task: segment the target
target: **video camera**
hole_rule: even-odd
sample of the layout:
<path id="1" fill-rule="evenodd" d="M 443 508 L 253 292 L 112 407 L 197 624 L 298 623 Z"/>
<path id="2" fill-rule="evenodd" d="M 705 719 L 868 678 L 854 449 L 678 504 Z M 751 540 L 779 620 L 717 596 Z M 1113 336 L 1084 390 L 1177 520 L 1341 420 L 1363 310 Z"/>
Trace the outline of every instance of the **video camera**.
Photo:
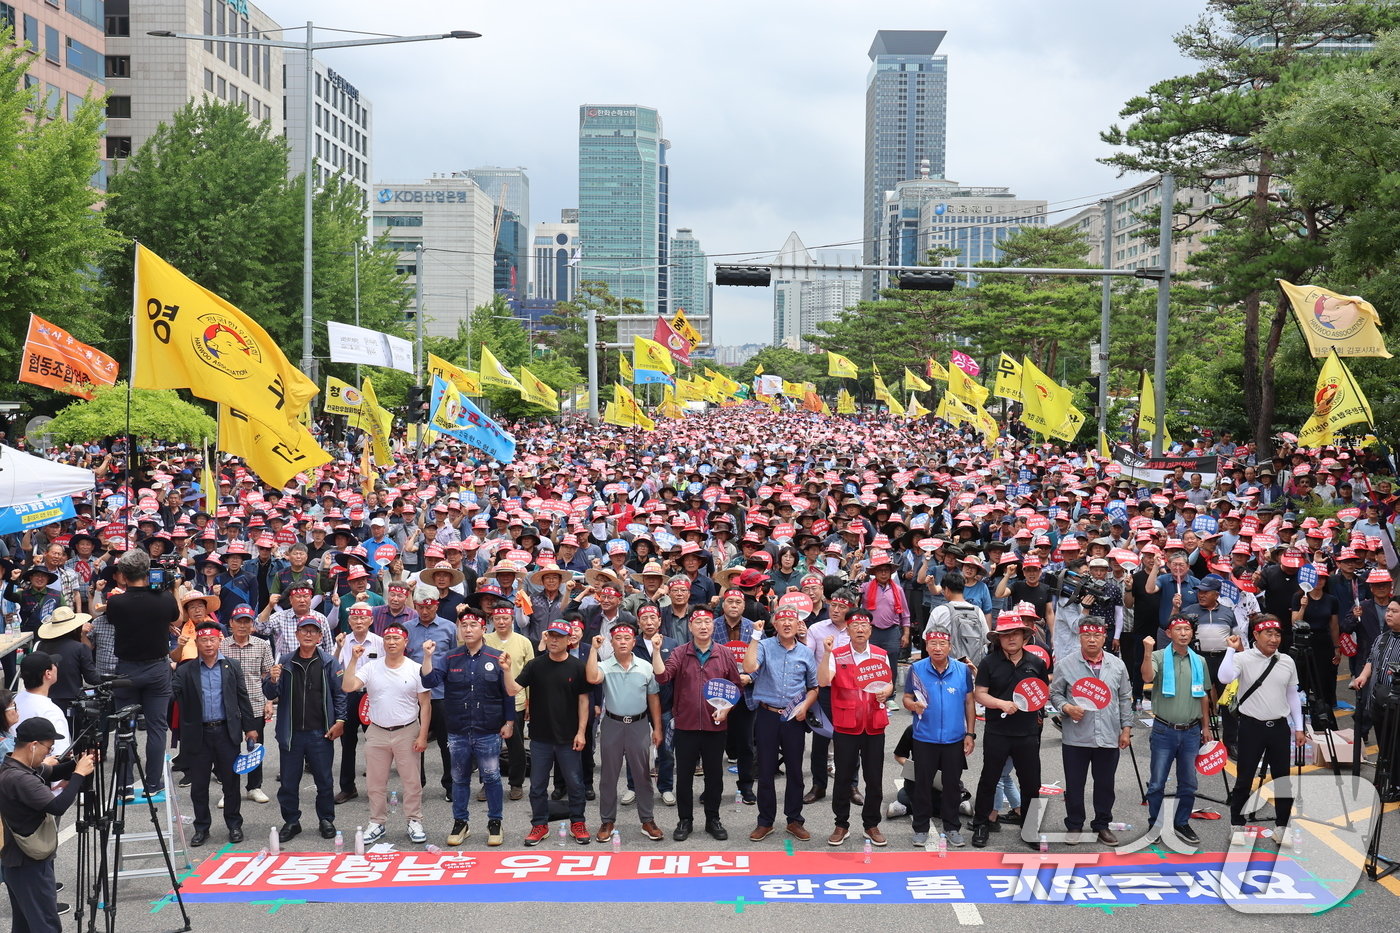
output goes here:
<path id="1" fill-rule="evenodd" d="M 148 589 L 154 592 L 158 592 L 172 590 L 182 579 L 183 572 L 178 561 L 175 557 L 167 557 L 151 558 L 148 580 Z"/>
<path id="2" fill-rule="evenodd" d="M 112 725 L 117 724 L 119 732 L 134 732 L 137 718 L 142 710 L 138 703 L 116 710 L 115 689 L 130 686 L 130 681 L 107 674 L 95 685 L 84 690 L 72 706 L 72 731 L 74 736 L 71 754 L 80 755 L 88 751 L 104 751 Z"/>

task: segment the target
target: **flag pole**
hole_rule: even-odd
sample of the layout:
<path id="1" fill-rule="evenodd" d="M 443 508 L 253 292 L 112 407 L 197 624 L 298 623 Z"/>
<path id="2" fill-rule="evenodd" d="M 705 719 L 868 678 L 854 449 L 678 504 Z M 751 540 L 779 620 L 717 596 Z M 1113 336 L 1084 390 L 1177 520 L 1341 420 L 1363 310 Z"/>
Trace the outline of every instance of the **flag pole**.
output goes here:
<path id="1" fill-rule="evenodd" d="M 133 496 L 131 481 L 131 468 L 134 452 L 134 447 L 131 435 L 131 416 L 136 357 L 137 334 L 136 329 L 139 310 L 139 255 L 140 245 L 139 240 L 133 238 L 133 283 L 132 310 L 129 335 L 129 362 L 126 399 L 125 424 L 125 444 L 126 452 L 123 484 L 126 489 L 122 508 L 123 526 L 129 545 L 131 533 L 127 527 L 131 514 L 131 500 Z"/>

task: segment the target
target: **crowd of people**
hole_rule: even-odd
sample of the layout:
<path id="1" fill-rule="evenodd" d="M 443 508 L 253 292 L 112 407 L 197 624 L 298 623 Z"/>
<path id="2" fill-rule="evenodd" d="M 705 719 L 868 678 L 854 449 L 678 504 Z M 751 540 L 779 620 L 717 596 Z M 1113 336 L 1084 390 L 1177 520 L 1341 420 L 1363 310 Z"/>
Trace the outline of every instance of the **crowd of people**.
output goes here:
<path id="1" fill-rule="evenodd" d="M 805 842 L 817 823 L 833 848 L 852 838 L 851 810 L 858 807 L 862 839 L 884 847 L 889 820 L 911 817 L 912 845 L 986 846 L 1004 824 L 1019 825 L 1041 789 L 1042 733 L 1061 730 L 1066 841 L 1115 845 L 1113 776 L 1142 719 L 1150 717 L 1149 817 L 1191 845 L 1196 751 L 1218 737 L 1245 775 L 1285 775 L 1308 730 L 1339 707 L 1338 675 L 1349 675 L 1359 728 L 1386 741 L 1400 684 L 1400 603 L 1392 594 L 1393 530 L 1400 499 L 1378 449 L 1277 447 L 1272 456 L 1223 438 L 1194 450 L 1218 456 L 1218 471 L 1134 479 L 1094 450 L 980 435 L 936 421 L 771 411 L 756 403 L 660 423 L 650 432 L 573 419 L 513 424 L 516 459 L 500 464 L 455 441 L 400 448 L 392 468 L 367 477 L 350 454 L 275 490 L 232 459 L 217 466 L 216 489 L 199 489 L 200 455 L 177 448 L 107 451 L 94 443 L 51 453 L 100 466 L 97 486 L 72 519 L 12 536 L 3 567 L 8 624 L 35 639 L 5 662 L 9 770 L 55 780 L 71 735 L 70 710 L 88 683 L 119 676 L 118 703 L 139 703 L 144 721 L 144 776 L 118 775 L 129 800 L 167 793 L 165 759 L 192 804 L 194 846 L 208 841 L 217 811 L 232 842 L 242 841 L 243 803 L 270 804 L 263 772 L 272 769 L 283 842 L 310 825 L 330 840 L 348 809 L 367 841 L 462 844 L 471 835 L 471 799 L 485 803 L 486 845 L 505 843 L 505 801 L 529 798 L 523 845 L 538 845 L 561 820 L 576 843 L 608 842 L 628 806 L 645 838 L 730 837 L 721 817 L 731 763 L 735 803 L 753 807 L 752 843 L 779 830 Z M 431 773 L 451 807 L 451 826 L 430 827 L 423 805 Z M 233 759 L 252 742 L 268 742 L 266 764 L 239 776 Z M 1242 826 L 1250 781 L 1240 780 L 1229 804 L 1232 824 Z M 13 815 L 0 798 L 9 873 Z M 904 784 L 890 800 L 884 775 L 898 767 Z M 980 772 L 963 781 L 980 745 Z"/>

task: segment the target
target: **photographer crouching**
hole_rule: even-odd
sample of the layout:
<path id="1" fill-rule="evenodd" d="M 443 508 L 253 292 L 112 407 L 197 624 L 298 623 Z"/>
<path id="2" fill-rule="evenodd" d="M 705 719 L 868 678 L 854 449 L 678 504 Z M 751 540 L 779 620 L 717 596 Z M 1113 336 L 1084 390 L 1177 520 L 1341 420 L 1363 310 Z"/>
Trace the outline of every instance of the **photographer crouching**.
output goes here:
<path id="1" fill-rule="evenodd" d="M 3 823 L 3 846 L 0 853 L 13 920 L 13 930 L 31 933 L 59 933 L 61 927 L 53 860 L 58 847 L 56 817 L 70 808 L 88 775 L 94 771 L 95 759 L 92 753 L 61 763 L 49 756 L 55 741 L 61 738 L 51 722 L 41 717 L 31 717 L 16 726 L 14 750 L 0 764 L 0 819 Z M 67 780 L 66 785 L 55 795 L 49 784 Z"/>
<path id="2" fill-rule="evenodd" d="M 114 565 L 121 590 L 110 597 L 106 611 L 115 635 L 116 675 L 130 683 L 114 691 L 118 708 L 135 703 L 141 707 L 146 726 L 145 793 L 153 797 L 163 791 L 164 772 L 163 763 L 167 745 L 168 713 L 172 695 L 172 680 L 170 659 L 172 628 L 180 616 L 177 601 L 167 585 L 175 582 L 164 574 L 160 585 L 152 586 L 150 559 L 144 550 L 126 552 Z M 126 800 L 134 799 L 131 769 L 129 764 L 117 778 Z"/>

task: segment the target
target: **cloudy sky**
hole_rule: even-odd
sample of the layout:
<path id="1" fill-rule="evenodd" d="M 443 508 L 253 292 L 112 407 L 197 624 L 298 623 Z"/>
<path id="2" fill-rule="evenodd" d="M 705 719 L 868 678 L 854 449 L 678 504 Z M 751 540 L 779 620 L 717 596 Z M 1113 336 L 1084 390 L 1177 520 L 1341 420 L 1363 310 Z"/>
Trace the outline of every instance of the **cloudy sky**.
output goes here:
<path id="1" fill-rule="evenodd" d="M 481 39 L 328 52 L 323 57 L 374 102 L 374 169 L 377 180 L 402 182 L 481 165 L 525 166 L 531 181 L 531 221 L 557 220 L 559 209 L 577 204 L 577 128 L 579 104 L 639 104 L 659 109 L 670 141 L 672 227 L 691 227 L 709 254 L 771 255 L 794 229 L 809 247 L 858 241 L 861 235 L 864 99 L 870 42 L 878 29 L 946 29 L 941 51 L 949 58 L 947 177 L 969 184 L 1010 186 L 1019 196 L 1048 199 L 1052 211 L 1091 201 L 1128 183 L 1094 161 L 1108 152 L 1098 137 L 1127 99 L 1158 79 L 1190 70 L 1170 37 L 1202 12 L 1206 0 L 1146 4 L 1107 0 L 984 0 L 960 3 L 757 0 L 676 4 L 618 0 L 473 4 L 441 0 L 389 3 L 364 0 L 261 0 L 259 6 L 285 26 L 311 19 L 319 26 L 407 35 L 466 28 L 484 34 Z M 769 289 L 716 289 L 716 343 L 768 342 L 772 333 Z"/>

